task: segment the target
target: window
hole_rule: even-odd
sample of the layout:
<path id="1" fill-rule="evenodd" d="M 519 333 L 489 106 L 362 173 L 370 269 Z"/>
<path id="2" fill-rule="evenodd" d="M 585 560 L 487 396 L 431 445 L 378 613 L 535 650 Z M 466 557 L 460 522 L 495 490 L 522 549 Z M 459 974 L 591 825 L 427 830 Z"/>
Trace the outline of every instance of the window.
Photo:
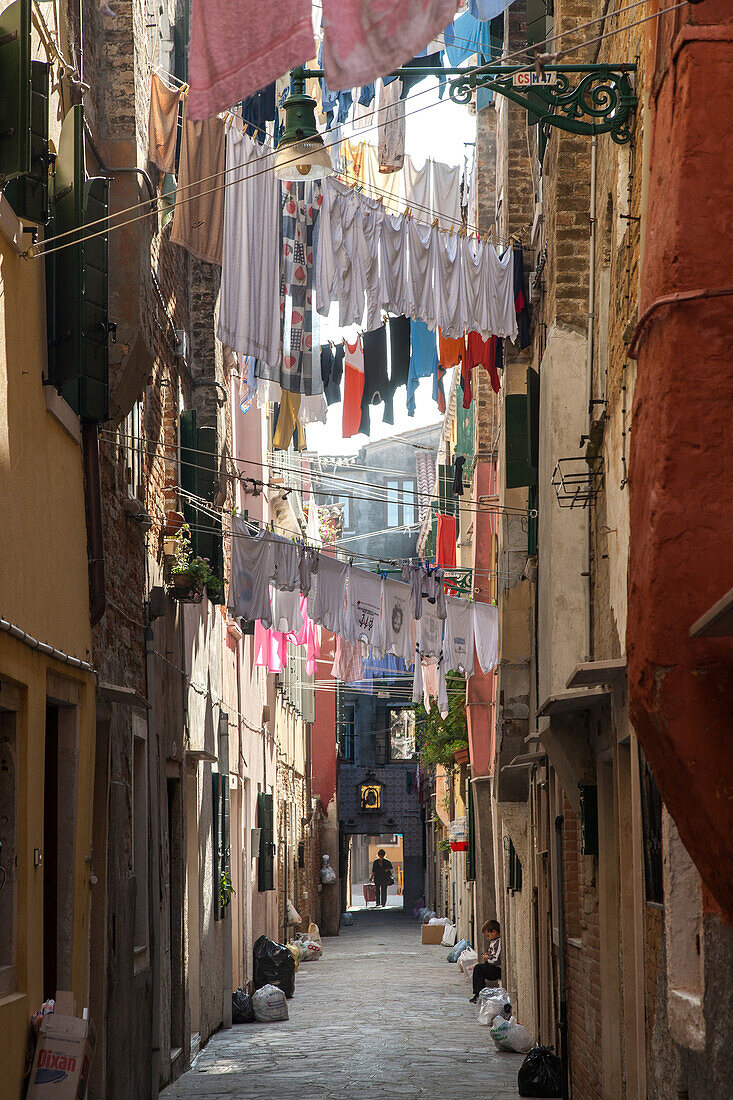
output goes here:
<path id="1" fill-rule="evenodd" d="M 346 495 L 334 496 L 334 503 L 342 506 L 343 510 L 343 532 L 352 532 L 354 529 L 354 518 L 352 510 L 352 501 L 350 496 Z"/>
<path id="2" fill-rule="evenodd" d="M 393 762 L 412 760 L 415 754 L 415 717 L 413 708 L 389 709 L 390 753 L 390 758 Z"/>
<path id="3" fill-rule="evenodd" d="M 136 895 L 134 919 L 134 939 L 135 951 L 143 951 L 148 945 L 148 779 L 147 756 L 147 727 L 144 720 L 136 715 L 133 720 L 132 769 L 132 863 L 131 870 L 136 882 Z"/>
<path id="4" fill-rule="evenodd" d="M 143 501 L 143 447 L 141 413 L 141 404 L 138 399 L 126 417 L 124 423 L 124 452 L 126 456 L 126 467 L 125 472 L 128 496 Z"/>
<path id="5" fill-rule="evenodd" d="M 273 805 L 273 795 L 269 793 L 259 793 L 257 797 L 257 826 L 260 830 L 260 839 L 258 865 L 258 890 L 262 892 L 274 890 L 274 855 L 275 851 L 274 836 Z"/>
<path id="6" fill-rule="evenodd" d="M 386 524 L 387 528 L 415 526 L 416 521 L 416 506 L 415 483 L 414 479 L 388 479 L 386 483 L 387 492 L 386 507 Z"/>
<path id="7" fill-rule="evenodd" d="M 16 713 L 0 709 L 0 996 L 14 992 L 16 988 L 17 908 L 17 747 Z"/>
<path id="8" fill-rule="evenodd" d="M 340 753 L 342 759 L 349 762 L 354 762 L 355 730 L 355 704 L 349 704 L 344 706 L 344 715 L 341 730 Z"/>
<path id="9" fill-rule="evenodd" d="M 640 779 L 646 901 L 660 906 L 664 901 L 663 876 L 662 821 L 662 802 L 660 793 L 649 764 L 639 745 Z"/>

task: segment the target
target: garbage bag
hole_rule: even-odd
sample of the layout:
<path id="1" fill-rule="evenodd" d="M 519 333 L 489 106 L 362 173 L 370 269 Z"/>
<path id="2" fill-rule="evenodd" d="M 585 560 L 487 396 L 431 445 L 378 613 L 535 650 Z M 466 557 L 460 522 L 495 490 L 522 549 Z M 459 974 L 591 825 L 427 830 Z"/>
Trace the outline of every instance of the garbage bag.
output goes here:
<path id="1" fill-rule="evenodd" d="M 451 923 L 450 918 L 446 917 L 441 918 L 437 917 L 433 917 L 429 919 L 428 924 L 434 926 L 441 925 L 445 927 L 449 926 Z"/>
<path id="2" fill-rule="evenodd" d="M 252 1022 L 256 1019 L 252 1002 L 252 997 L 241 988 L 239 988 L 232 993 L 232 1023 L 236 1025 Z"/>
<path id="3" fill-rule="evenodd" d="M 508 1019 L 511 1015 L 511 1003 L 507 991 L 501 988 L 485 988 L 478 994 L 478 1022 L 483 1025 L 490 1026 L 497 1016 L 504 1016 Z"/>
<path id="4" fill-rule="evenodd" d="M 446 926 L 441 942 L 443 946 L 451 946 L 455 945 L 457 933 L 456 927 L 451 924 Z"/>
<path id="5" fill-rule="evenodd" d="M 469 947 L 462 952 L 458 960 L 458 967 L 470 981 L 472 977 L 473 970 L 478 961 L 478 956 L 475 950 Z"/>
<path id="6" fill-rule="evenodd" d="M 562 1096 L 561 1058 L 555 1054 L 550 1046 L 536 1046 L 528 1053 L 521 1066 L 518 1073 L 518 1089 L 520 1097 L 531 1097 L 558 1098 Z"/>
<path id="7" fill-rule="evenodd" d="M 461 953 L 470 947 L 470 941 L 464 938 L 458 941 L 447 956 L 447 961 L 451 963 L 456 963 Z"/>
<path id="8" fill-rule="evenodd" d="M 291 900 L 287 898 L 287 923 L 290 925 L 301 924 L 301 917 Z"/>
<path id="9" fill-rule="evenodd" d="M 288 942 L 287 946 L 293 957 L 295 965 L 296 974 L 298 969 L 300 960 L 300 953 L 298 944 L 295 940 L 290 942 Z"/>
<path id="10" fill-rule="evenodd" d="M 321 936 L 318 925 L 312 922 L 309 925 L 307 935 L 308 940 L 317 943 L 322 946 Z"/>
<path id="11" fill-rule="evenodd" d="M 436 917 L 435 911 L 427 909 L 422 919 L 422 924 L 428 924 L 432 918 Z"/>
<path id="12" fill-rule="evenodd" d="M 295 962 L 293 956 L 287 946 L 277 943 L 263 935 L 258 938 L 253 946 L 254 969 L 254 982 L 256 990 L 268 984 L 280 987 L 288 998 L 293 997 L 295 985 Z"/>
<path id="13" fill-rule="evenodd" d="M 341 922 L 340 922 L 343 927 L 350 927 L 354 925 L 354 918 L 352 914 L 347 912 L 341 915 Z"/>
<path id="14" fill-rule="evenodd" d="M 288 1011 L 285 994 L 281 989 L 271 984 L 266 984 L 256 991 L 252 997 L 252 1003 L 255 1017 L 258 1022 L 274 1022 L 288 1019 Z"/>
<path id="15" fill-rule="evenodd" d="M 497 1048 L 502 1051 L 521 1053 L 525 1053 L 531 1049 L 534 1043 L 534 1039 L 525 1027 L 519 1024 L 513 1015 L 508 1019 L 503 1015 L 495 1017 L 490 1030 L 490 1034 Z"/>

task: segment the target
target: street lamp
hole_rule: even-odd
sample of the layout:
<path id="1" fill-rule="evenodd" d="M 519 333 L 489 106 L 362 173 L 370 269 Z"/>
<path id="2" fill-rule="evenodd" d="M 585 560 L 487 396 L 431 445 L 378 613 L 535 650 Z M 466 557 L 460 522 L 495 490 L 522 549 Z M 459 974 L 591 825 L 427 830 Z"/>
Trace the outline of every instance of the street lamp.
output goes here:
<path id="1" fill-rule="evenodd" d="M 278 145 L 274 166 L 274 174 L 282 180 L 291 181 L 317 180 L 331 174 L 333 170 L 329 154 L 317 129 L 315 119 L 315 100 L 305 93 L 306 74 L 302 66 L 292 70 L 290 94 L 285 102 L 286 123 L 284 133 Z"/>

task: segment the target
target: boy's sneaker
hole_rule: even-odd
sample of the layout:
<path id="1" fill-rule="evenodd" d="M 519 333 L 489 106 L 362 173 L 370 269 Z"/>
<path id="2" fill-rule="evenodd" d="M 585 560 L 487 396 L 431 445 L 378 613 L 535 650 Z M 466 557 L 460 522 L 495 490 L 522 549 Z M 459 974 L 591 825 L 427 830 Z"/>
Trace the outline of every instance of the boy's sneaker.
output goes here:
<path id="1" fill-rule="evenodd" d="M 477 1003 L 478 999 L 478 994 L 474 994 L 470 999 L 470 1003 L 474 1004 Z"/>

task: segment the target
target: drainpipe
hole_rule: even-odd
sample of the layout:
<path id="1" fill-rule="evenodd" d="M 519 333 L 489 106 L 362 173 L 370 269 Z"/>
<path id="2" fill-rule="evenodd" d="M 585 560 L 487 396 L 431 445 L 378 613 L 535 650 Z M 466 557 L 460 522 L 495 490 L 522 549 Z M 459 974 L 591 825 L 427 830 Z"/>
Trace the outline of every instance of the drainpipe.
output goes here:
<path id="1" fill-rule="evenodd" d="M 90 622 L 94 627 L 101 619 L 106 609 L 104 554 L 98 436 L 96 423 L 89 421 L 83 421 L 81 426 L 83 471 L 85 492 L 85 513 L 87 533 L 87 546 L 89 577 Z"/>
<path id="2" fill-rule="evenodd" d="M 590 230 L 589 263 L 586 380 L 586 421 L 585 436 L 589 441 L 591 428 L 593 384 L 595 286 L 596 203 L 597 153 L 597 136 L 593 134 L 591 146 L 590 200 L 589 226 Z M 591 603 L 592 595 L 591 572 L 591 519 L 590 502 L 585 510 L 585 566 L 584 573 L 586 590 L 584 636 L 585 660 L 591 661 Z"/>
<path id="3" fill-rule="evenodd" d="M 160 779 L 157 752 L 157 720 L 154 642 L 153 626 L 148 624 L 145 635 L 146 657 L 146 682 L 147 696 L 150 706 L 148 713 L 148 778 L 151 826 L 150 901 L 151 927 L 152 1004 L 150 1046 L 151 1054 L 150 1096 L 153 1100 L 158 1096 L 160 1089 L 160 997 L 161 981 L 160 936 L 161 921 L 160 916 Z"/>
<path id="4" fill-rule="evenodd" d="M 564 816 L 559 814 L 555 819 L 558 896 L 557 901 L 558 925 L 558 941 L 559 1014 L 558 1025 L 560 1041 L 560 1054 L 562 1065 L 562 1100 L 569 1100 L 569 1068 L 566 979 L 565 939 L 564 888 L 563 859 L 563 830 Z"/>

